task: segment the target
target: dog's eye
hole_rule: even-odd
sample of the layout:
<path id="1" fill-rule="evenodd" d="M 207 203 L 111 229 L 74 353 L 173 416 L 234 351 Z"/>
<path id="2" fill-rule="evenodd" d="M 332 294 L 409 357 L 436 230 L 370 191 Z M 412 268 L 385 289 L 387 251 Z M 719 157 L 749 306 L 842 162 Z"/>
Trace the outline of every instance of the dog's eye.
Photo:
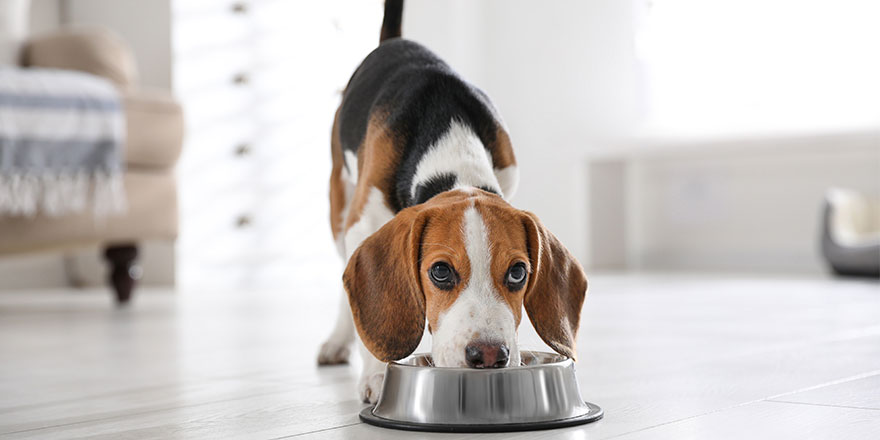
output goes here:
<path id="1" fill-rule="evenodd" d="M 507 274 L 506 279 L 506 283 L 511 290 L 518 290 L 522 287 L 527 275 L 527 271 L 524 263 L 519 262 L 515 264 L 509 268 Z"/>
<path id="2" fill-rule="evenodd" d="M 429 275 L 432 281 L 438 288 L 445 289 L 449 289 L 453 287 L 455 275 L 451 267 L 447 263 L 439 262 L 431 266 L 429 271 Z"/>
<path id="3" fill-rule="evenodd" d="M 431 271 L 431 275 L 434 280 L 440 282 L 444 282 L 448 281 L 451 277 L 451 270 L 447 264 L 443 263 L 437 263 L 432 266 Z"/>

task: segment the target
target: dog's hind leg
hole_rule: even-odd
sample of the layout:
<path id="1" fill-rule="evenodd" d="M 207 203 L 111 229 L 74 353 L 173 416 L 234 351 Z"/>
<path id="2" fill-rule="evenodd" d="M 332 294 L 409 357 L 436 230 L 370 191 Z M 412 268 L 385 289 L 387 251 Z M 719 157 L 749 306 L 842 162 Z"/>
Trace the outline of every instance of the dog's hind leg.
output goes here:
<path id="1" fill-rule="evenodd" d="M 338 109 L 331 132 L 331 149 L 332 167 L 329 185 L 330 215 L 331 228 L 339 254 L 343 261 L 347 261 L 344 242 L 343 224 L 354 189 L 353 180 L 344 163 L 344 157 L 338 134 Z M 355 338 L 355 331 L 347 295 L 343 289 L 340 297 L 336 323 L 332 332 L 325 342 L 321 346 L 318 356 L 318 365 L 334 365 L 347 363 L 350 355 L 351 347 Z"/>

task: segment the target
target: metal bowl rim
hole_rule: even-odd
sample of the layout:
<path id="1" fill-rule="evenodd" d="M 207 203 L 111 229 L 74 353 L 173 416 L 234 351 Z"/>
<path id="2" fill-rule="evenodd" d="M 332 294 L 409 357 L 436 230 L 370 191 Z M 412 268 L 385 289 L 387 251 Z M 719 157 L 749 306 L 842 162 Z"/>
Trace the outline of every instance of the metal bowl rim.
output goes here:
<path id="1" fill-rule="evenodd" d="M 359 412 L 359 418 L 364 422 L 371 425 L 387 428 L 410 431 L 433 432 L 485 433 L 496 432 L 504 432 L 527 431 L 551 429 L 575 426 L 598 421 L 604 417 L 604 410 L 596 404 L 584 401 L 589 411 L 572 417 L 531 422 L 511 422 L 471 424 L 449 423 L 423 423 L 403 421 L 379 416 L 374 413 L 375 406 L 371 405 L 364 408 Z"/>
<path id="2" fill-rule="evenodd" d="M 416 353 L 399 360 L 390 362 L 387 367 L 400 367 L 416 369 L 436 370 L 454 372 L 466 372 L 470 374 L 477 373 L 500 373 L 506 371 L 519 371 L 523 370 L 553 367 L 567 367 L 574 363 L 572 358 L 556 353 L 544 352 L 530 350 L 530 352 L 545 355 L 550 355 L 559 358 L 559 360 L 551 362 L 532 365 L 524 365 L 512 366 L 501 368 L 489 368 L 445 367 L 414 365 L 400 362 L 410 358 L 429 355 L 431 353 Z"/>

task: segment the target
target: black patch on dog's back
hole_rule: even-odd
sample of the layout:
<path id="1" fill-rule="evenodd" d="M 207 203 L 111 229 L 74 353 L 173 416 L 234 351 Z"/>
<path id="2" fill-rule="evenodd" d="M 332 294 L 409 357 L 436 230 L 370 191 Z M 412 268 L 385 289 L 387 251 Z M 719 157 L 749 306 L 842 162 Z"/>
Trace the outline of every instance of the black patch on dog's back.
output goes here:
<path id="1" fill-rule="evenodd" d="M 458 177 L 451 173 L 444 173 L 432 176 L 424 183 L 417 185 L 414 191 L 413 200 L 414 204 L 420 204 L 425 202 L 434 196 L 443 192 L 451 190 L 454 186 Z"/>
<path id="2" fill-rule="evenodd" d="M 497 190 L 490 187 L 484 186 L 480 186 L 479 189 L 496 195 L 500 195 L 498 191 Z"/>

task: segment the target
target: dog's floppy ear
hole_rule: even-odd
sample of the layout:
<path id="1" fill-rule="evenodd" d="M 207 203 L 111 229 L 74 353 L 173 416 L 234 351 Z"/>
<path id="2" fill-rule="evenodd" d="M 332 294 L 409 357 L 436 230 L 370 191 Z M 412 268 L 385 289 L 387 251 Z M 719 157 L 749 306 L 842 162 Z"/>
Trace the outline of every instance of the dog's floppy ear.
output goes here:
<path id="1" fill-rule="evenodd" d="M 420 243 L 426 217 L 416 208 L 408 208 L 397 214 L 394 218 L 365 240 L 350 258 L 343 276 L 343 283 L 349 299 L 355 325 L 363 343 L 377 359 L 387 362 L 406 357 L 416 349 L 423 335 L 426 320 L 424 295 L 421 287 L 418 265 Z"/>
<path id="2" fill-rule="evenodd" d="M 581 310 L 587 290 L 587 281 L 582 267 L 557 238 L 548 231 L 533 213 L 523 212 L 523 224 L 527 233 L 530 263 L 533 268 L 524 297 L 524 305 L 532 324 L 543 341 L 560 354 L 576 359 L 576 340 Z"/>

